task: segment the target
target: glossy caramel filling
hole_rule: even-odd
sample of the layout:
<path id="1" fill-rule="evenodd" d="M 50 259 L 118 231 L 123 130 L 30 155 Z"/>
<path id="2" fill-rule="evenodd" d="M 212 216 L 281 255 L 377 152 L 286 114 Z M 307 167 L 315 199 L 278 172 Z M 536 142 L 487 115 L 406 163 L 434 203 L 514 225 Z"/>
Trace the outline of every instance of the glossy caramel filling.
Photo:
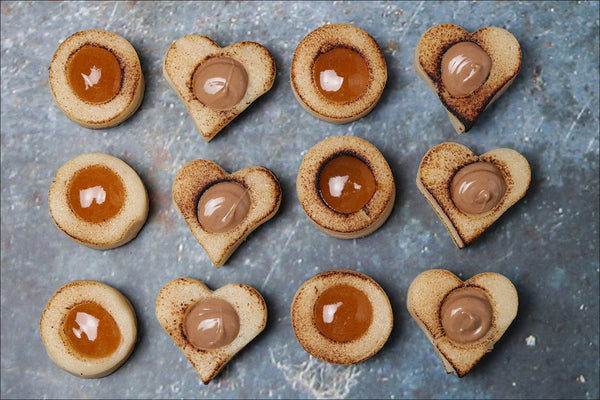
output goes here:
<path id="1" fill-rule="evenodd" d="M 317 329 L 326 337 L 337 342 L 347 342 L 355 340 L 361 337 L 368 329 L 371 324 L 373 311 L 371 303 L 365 293 L 349 285 L 341 284 L 329 288 L 322 293 L 318 298 L 314 307 L 314 319 Z"/>
<path id="2" fill-rule="evenodd" d="M 116 216 L 124 205 L 125 197 L 125 187 L 120 177 L 110 169 L 101 165 L 94 165 L 82 169 L 75 174 L 71 180 L 68 190 L 68 204 L 75 214 L 86 222 L 97 223 L 105 221 Z"/>
<path id="3" fill-rule="evenodd" d="M 324 53 L 318 56 L 314 63 L 313 74 L 314 81 L 320 93 L 328 99 L 332 101 L 341 103 L 354 101 L 365 92 L 370 80 L 370 73 L 367 63 L 361 54 L 348 48 L 342 47 L 336 47 L 331 50 Z"/>
<path id="4" fill-rule="evenodd" d="M 76 306 L 68 312 L 65 318 L 64 325 L 64 332 L 69 343 L 72 349 L 82 356 L 93 358 L 103 358 L 109 356 L 115 352 L 121 343 L 121 335 L 119 327 L 112 316 L 102 307 L 95 303 L 83 303 Z"/>
<path id="5" fill-rule="evenodd" d="M 327 162 L 320 173 L 319 182 L 319 189 L 322 198 L 328 206 L 336 212 L 349 214 L 358 211 L 367 204 L 375 192 L 376 188 L 376 182 L 373 174 L 370 168 L 361 160 L 356 157 L 342 154 L 334 158 Z"/>
<path id="6" fill-rule="evenodd" d="M 225 232 L 234 228 L 240 224 L 245 218 L 249 211 L 251 203 L 250 197 L 247 188 L 237 183 L 228 181 L 218 183 L 210 187 L 201 195 L 197 211 L 198 220 L 204 229 L 210 232 L 217 233 Z"/>
<path id="7" fill-rule="evenodd" d="M 122 81 L 122 71 L 118 60 L 112 52 L 104 48 L 92 45 L 85 45 L 78 50 L 72 55 L 68 64 L 67 72 L 70 86 L 74 92 L 81 100 L 91 103 L 102 103 L 110 100 L 117 95 L 121 87 Z"/>
<path id="8" fill-rule="evenodd" d="M 198 302 L 192 307 L 186 316 L 184 324 L 185 334 L 189 342 L 198 349 L 216 349 L 230 344 L 238 335 L 240 328 L 240 321 L 237 313 L 230 303 L 224 300 L 216 298 L 210 298 Z"/>

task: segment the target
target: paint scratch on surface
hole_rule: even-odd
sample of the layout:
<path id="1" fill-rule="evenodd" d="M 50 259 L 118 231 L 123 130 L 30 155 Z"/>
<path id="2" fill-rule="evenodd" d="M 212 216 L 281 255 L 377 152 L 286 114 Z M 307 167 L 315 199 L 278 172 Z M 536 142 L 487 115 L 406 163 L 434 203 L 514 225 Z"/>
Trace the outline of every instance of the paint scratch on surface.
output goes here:
<path id="1" fill-rule="evenodd" d="M 282 372 L 286 381 L 290 384 L 293 389 L 307 391 L 315 398 L 345 398 L 349 394 L 351 390 L 358 382 L 358 378 L 360 371 L 355 365 L 347 366 L 342 366 L 326 363 L 308 355 L 306 360 L 301 362 L 284 362 L 277 360 L 274 354 L 282 355 L 284 352 L 279 350 L 275 352 L 271 349 L 269 349 L 271 361 L 275 364 L 278 370 Z"/>
<path id="2" fill-rule="evenodd" d="M 267 284 L 273 272 L 278 265 L 281 259 L 281 255 L 288 246 L 296 231 L 300 221 L 297 221 L 288 236 L 282 248 L 279 250 L 278 255 L 273 261 L 270 268 L 268 273 L 264 280 L 262 285 L 260 291 L 263 291 Z"/>
<path id="3" fill-rule="evenodd" d="M 108 19 L 107 26 L 106 24 L 105 30 L 109 30 L 111 24 L 114 18 L 118 6 L 118 2 L 115 2 L 113 9 L 109 18 Z"/>
<path id="4" fill-rule="evenodd" d="M 423 6 L 424 1 L 420 1 L 415 11 L 412 15 L 407 23 L 404 27 L 403 33 L 398 42 L 400 43 L 404 43 L 404 38 L 406 34 L 410 29 L 410 27 L 414 21 L 416 17 L 420 12 Z"/>
<path id="5" fill-rule="evenodd" d="M 575 119 L 572 123 L 566 135 L 564 141 L 568 140 L 571 134 L 582 115 L 583 113 L 588 107 L 592 99 L 591 97 L 587 102 L 582 108 L 577 115 Z"/>

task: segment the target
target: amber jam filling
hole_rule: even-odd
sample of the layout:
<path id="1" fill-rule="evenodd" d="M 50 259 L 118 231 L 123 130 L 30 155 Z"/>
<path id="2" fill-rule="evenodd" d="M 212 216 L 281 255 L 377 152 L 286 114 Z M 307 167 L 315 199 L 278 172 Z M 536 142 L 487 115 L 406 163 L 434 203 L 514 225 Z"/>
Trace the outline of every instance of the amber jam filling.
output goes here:
<path id="1" fill-rule="evenodd" d="M 333 158 L 325 164 L 320 174 L 319 181 L 319 189 L 322 198 L 329 207 L 337 212 L 349 214 L 358 211 L 367 204 L 373 195 L 376 189 L 376 182 L 373 174 L 370 168 L 361 160 L 353 156 L 343 154 Z"/>
<path id="2" fill-rule="evenodd" d="M 348 102 L 353 101 L 364 93 L 370 81 L 370 73 L 367 63 L 362 55 L 355 51 L 344 47 L 336 47 L 331 50 L 324 53 L 318 56 L 314 63 L 313 76 L 314 81 L 319 91 L 328 99 L 335 102 Z"/>
<path id="3" fill-rule="evenodd" d="M 323 335 L 332 340 L 339 342 L 347 342 L 355 340 L 361 337 L 368 329 L 372 321 L 372 306 L 368 298 L 365 293 L 349 285 L 340 284 L 329 288 L 322 293 L 318 298 L 314 307 L 314 318 L 317 328 Z"/>
<path id="4" fill-rule="evenodd" d="M 125 199 L 125 187 L 120 177 L 109 168 L 99 165 L 94 165 L 82 169 L 75 174 L 70 183 L 68 190 L 68 201 L 69 205 L 76 215 L 87 222 L 94 223 L 105 221 L 117 215 L 123 206 Z"/>
<path id="5" fill-rule="evenodd" d="M 82 100 L 91 103 L 102 103 L 111 100 L 119 91 L 121 87 L 122 77 L 121 67 L 115 55 L 110 51 L 104 48 L 93 45 L 85 45 L 78 50 L 72 55 L 67 68 L 69 83 L 75 94 Z"/>
<path id="6" fill-rule="evenodd" d="M 83 303 L 76 306 L 68 312 L 65 318 L 64 327 L 64 332 L 72 349 L 81 355 L 93 358 L 101 358 L 109 356 L 115 352 L 121 343 L 121 335 L 119 327 L 112 316 L 102 307 L 95 303 Z"/>

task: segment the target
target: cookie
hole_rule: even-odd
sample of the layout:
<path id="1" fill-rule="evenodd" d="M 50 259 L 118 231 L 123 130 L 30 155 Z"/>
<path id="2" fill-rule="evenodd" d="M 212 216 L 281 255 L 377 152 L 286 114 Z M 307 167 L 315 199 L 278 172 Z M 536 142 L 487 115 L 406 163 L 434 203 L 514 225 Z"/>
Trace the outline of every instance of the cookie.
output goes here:
<path id="1" fill-rule="evenodd" d="M 212 292 L 203 282 L 194 279 L 181 277 L 169 282 L 159 291 L 156 302 L 156 316 L 160 324 L 170 336 L 196 370 L 204 384 L 208 384 L 231 359 L 238 352 L 259 334 L 265 328 L 267 317 L 267 309 L 264 300 L 258 291 L 249 286 L 241 284 L 228 284 Z"/>
<path id="2" fill-rule="evenodd" d="M 134 308 L 126 297 L 116 289 L 103 283 L 95 281 L 84 280 L 69 282 L 56 291 L 47 304 L 42 314 L 40 322 L 40 334 L 48 354 L 54 363 L 71 374 L 83 378 L 100 378 L 110 374 L 120 367 L 127 359 L 133 350 L 137 336 L 137 326 Z"/>
<path id="3" fill-rule="evenodd" d="M 387 80 L 387 68 L 384 57 L 378 44 L 368 33 L 357 27 L 347 24 L 329 24 L 316 29 L 307 35 L 298 45 L 294 53 L 290 74 L 290 80 L 293 92 L 300 105 L 308 112 L 319 119 L 336 124 L 343 124 L 362 118 L 372 111 L 381 96 Z"/>
<path id="4" fill-rule="evenodd" d="M 222 48 L 208 37 L 192 34 L 180 38 L 171 45 L 165 56 L 163 66 L 163 75 L 185 106 L 202 138 L 208 142 L 238 115 L 259 97 L 271 89 L 276 75 L 276 67 L 274 59 L 268 50 L 260 44 L 247 41 L 241 42 Z"/>
<path id="5" fill-rule="evenodd" d="M 110 249 L 121 246 L 134 239 L 144 224 L 148 214 L 148 196 L 144 185 L 137 173 L 123 161 L 113 156 L 101 153 L 88 153 L 73 158 L 59 168 L 49 190 L 48 200 L 50 214 L 57 227 L 72 240 L 94 249 Z"/>
<path id="6" fill-rule="evenodd" d="M 297 175 L 296 186 L 299 201 L 311 222 L 324 232 L 336 238 L 347 239 L 363 237 L 373 232 L 383 225 L 391 213 L 395 200 L 395 182 L 390 168 L 386 160 L 375 146 L 363 139 L 351 136 L 338 136 L 323 140 L 309 150 L 303 159 Z"/>
<path id="7" fill-rule="evenodd" d="M 493 27 L 485 27 L 471 34 L 455 24 L 439 24 L 428 29 L 419 40 L 414 55 L 414 68 L 418 74 L 438 97 L 446 109 L 452 124 L 458 134 L 468 131 L 472 128 L 483 111 L 502 95 L 513 82 L 521 69 L 521 51 L 519 43 L 511 33 L 501 28 Z"/>
<path id="8" fill-rule="evenodd" d="M 485 272 L 463 281 L 449 271 L 441 269 L 433 269 L 422 272 L 412 281 L 407 294 L 407 309 L 434 347 L 443 363 L 447 373 L 453 373 L 459 377 L 463 377 L 479 362 L 482 357 L 493 349 L 494 345 L 502 336 L 516 316 L 518 307 L 518 295 L 514 286 L 505 276 L 495 273 Z"/>
<path id="9" fill-rule="evenodd" d="M 332 270 L 315 275 L 304 283 L 295 294 L 291 308 L 291 316 L 294 332 L 301 346 L 311 355 L 326 362 L 345 365 L 353 364 L 366 360 L 380 351 L 390 335 L 393 325 L 393 316 L 389 299 L 381 287 L 371 278 L 358 272 L 346 270 Z"/>
<path id="10" fill-rule="evenodd" d="M 115 33 L 101 30 L 84 30 L 69 36 L 57 49 L 52 59 L 49 69 L 49 82 L 53 98 L 61 110 L 72 120 L 82 126 L 92 129 L 101 129 L 113 127 L 128 119 L 140 106 L 144 95 L 145 83 L 138 56 L 134 48 L 126 39 Z"/>
<path id="11" fill-rule="evenodd" d="M 275 175 L 269 170 L 260 166 L 248 167 L 230 174 L 214 162 L 207 160 L 194 160 L 184 165 L 176 174 L 172 189 L 173 200 L 177 209 L 184 219 L 197 241 L 201 244 L 216 267 L 222 266 L 249 234 L 259 226 L 273 217 L 281 204 L 282 192 L 280 184 Z"/>
<path id="12" fill-rule="evenodd" d="M 418 169 L 416 184 L 446 227 L 457 247 L 462 248 L 472 243 L 508 209 L 524 196 L 530 184 L 531 174 L 529 163 L 521 154 L 512 149 L 500 148 L 489 151 L 480 156 L 475 155 L 470 149 L 457 143 L 447 142 L 436 146 L 429 150 L 423 158 Z"/>

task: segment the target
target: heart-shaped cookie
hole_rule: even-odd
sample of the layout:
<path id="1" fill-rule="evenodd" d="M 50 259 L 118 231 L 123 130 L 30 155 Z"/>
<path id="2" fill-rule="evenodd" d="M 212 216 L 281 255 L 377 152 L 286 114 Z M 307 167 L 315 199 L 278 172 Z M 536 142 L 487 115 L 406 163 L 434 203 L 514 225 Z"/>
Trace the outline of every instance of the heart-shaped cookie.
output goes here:
<path id="1" fill-rule="evenodd" d="M 182 37 L 173 43 L 166 53 L 163 65 L 163 74 L 168 83 L 178 95 L 187 109 L 203 139 L 208 142 L 222 129 L 253 102 L 272 87 L 276 73 L 275 61 L 269 51 L 263 46 L 257 43 L 247 41 L 241 42 L 222 48 L 209 38 L 196 34 Z M 224 109 L 215 109 L 208 106 L 198 99 L 194 92 L 193 78 L 196 70 L 208 61 L 218 57 L 225 57 L 230 58 L 241 64 L 247 75 L 247 88 L 240 101 L 232 107 Z M 213 90 L 223 84 L 219 93 L 226 96 L 229 89 L 229 82 L 216 82 L 212 81 Z M 218 80 L 231 78 L 229 72 Z"/>
<path id="2" fill-rule="evenodd" d="M 428 29 L 422 36 L 417 45 L 414 56 L 414 66 L 417 73 L 438 96 L 444 106 L 457 133 L 465 132 L 472 128 L 481 113 L 490 105 L 511 85 L 521 68 L 521 51 L 519 43 L 511 33 L 501 28 L 493 27 L 485 27 L 473 33 L 468 32 L 459 26 L 451 24 L 439 24 Z M 491 60 L 491 67 L 487 79 L 473 92 L 465 97 L 455 97 L 450 94 L 442 81 L 442 57 L 450 47 L 461 42 L 473 42 L 486 52 Z"/>
<path id="3" fill-rule="evenodd" d="M 273 217 L 278 210 L 281 202 L 282 194 L 281 186 L 275 175 L 269 169 L 259 166 L 248 167 L 230 174 L 214 162 L 207 160 L 194 160 L 184 165 L 176 174 L 172 189 L 173 200 L 178 210 L 185 220 L 197 241 L 201 244 L 216 267 L 222 266 L 249 234 L 260 225 Z M 215 232 L 209 230 L 201 224 L 198 218 L 198 204 L 203 193 L 212 186 L 223 182 L 231 182 L 239 185 L 246 190 L 250 200 L 249 208 L 245 217 L 234 227 L 224 232 Z"/>
<path id="4" fill-rule="evenodd" d="M 438 269 L 433 269 L 422 272 L 415 278 L 408 289 L 407 298 L 407 307 L 410 314 L 424 332 L 436 350 L 445 367 L 447 373 L 454 372 L 458 377 L 462 377 L 470 371 L 484 355 L 492 350 L 494 345 L 502 336 L 517 314 L 518 304 L 518 297 L 515 287 L 507 278 L 500 274 L 488 272 L 479 274 L 469 279 L 464 282 L 448 270 Z M 450 338 L 442 323 L 442 306 L 451 293 L 464 288 L 480 291 L 491 307 L 491 325 L 485 334 L 477 340 L 469 343 L 460 343 Z"/>
<path id="5" fill-rule="evenodd" d="M 521 154 L 512 149 L 500 148 L 492 150 L 480 156 L 475 155 L 470 149 L 457 143 L 447 142 L 436 146 L 429 150 L 423 158 L 419 167 L 416 182 L 418 188 L 429 202 L 450 233 L 457 247 L 462 248 L 471 243 L 478 237 L 509 208 L 525 195 L 530 183 L 531 175 L 529 163 Z M 488 162 L 497 168 L 502 175 L 506 188 L 505 193 L 494 208 L 484 213 L 476 215 L 468 214 L 460 210 L 453 200 L 451 193 L 451 184 L 452 180 L 459 170 L 468 165 L 479 161 Z"/>
<path id="6" fill-rule="evenodd" d="M 156 316 L 160 324 L 170 336 L 196 370 L 204 384 L 208 384 L 231 358 L 244 347 L 265 328 L 267 317 L 267 309 L 264 299 L 257 290 L 249 286 L 241 284 L 228 284 L 212 292 L 203 282 L 190 278 L 182 277 L 170 281 L 159 291 L 156 302 Z M 200 301 L 208 299 L 218 299 L 223 300 L 233 307 L 239 318 L 239 332 L 232 342 L 222 347 L 211 349 L 201 349 L 196 347 L 191 343 L 184 330 L 185 320 L 191 307 Z"/>

